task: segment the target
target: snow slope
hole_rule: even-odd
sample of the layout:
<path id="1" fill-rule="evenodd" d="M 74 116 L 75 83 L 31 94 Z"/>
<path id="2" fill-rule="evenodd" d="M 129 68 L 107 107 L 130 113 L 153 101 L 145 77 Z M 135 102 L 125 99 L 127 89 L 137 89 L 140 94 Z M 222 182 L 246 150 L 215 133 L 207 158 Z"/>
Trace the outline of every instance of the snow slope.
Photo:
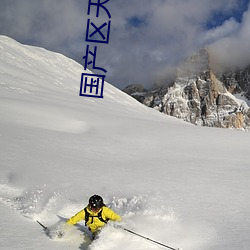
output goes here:
<path id="1" fill-rule="evenodd" d="M 173 247 L 180 247 L 186 250 L 209 250 L 216 249 L 225 250 L 250 250 L 250 200 L 249 133 L 240 131 L 196 127 L 143 106 L 132 98 L 107 83 L 104 87 L 104 99 L 79 97 L 80 76 L 84 71 L 81 65 L 61 55 L 39 48 L 22 45 L 7 37 L 0 36 L 0 196 L 1 225 L 0 249 L 81 249 L 100 250 L 109 249 L 134 250 L 141 249 L 145 250 L 162 249 L 162 247 L 108 225 L 102 232 L 99 239 L 92 244 L 84 234 L 84 224 L 70 228 L 63 239 L 49 239 L 35 220 L 39 220 L 53 228 L 59 220 L 58 215 L 68 218 L 84 207 L 87 203 L 89 196 L 96 193 L 102 195 L 107 205 L 113 209 L 123 217 L 123 226 L 138 233 Z"/>

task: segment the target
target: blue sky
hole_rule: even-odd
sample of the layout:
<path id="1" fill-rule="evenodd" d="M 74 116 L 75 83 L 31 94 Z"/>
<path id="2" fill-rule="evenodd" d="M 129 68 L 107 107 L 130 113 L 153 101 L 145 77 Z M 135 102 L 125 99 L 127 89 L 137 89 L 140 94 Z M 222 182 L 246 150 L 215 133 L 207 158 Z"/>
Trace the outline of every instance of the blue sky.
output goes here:
<path id="1" fill-rule="evenodd" d="M 248 8 L 249 0 L 239 0 L 237 4 L 238 4 L 235 9 L 234 7 L 229 13 L 224 13 L 223 10 L 218 10 L 214 11 L 211 15 L 211 17 L 208 21 L 206 25 L 206 28 L 209 29 L 215 28 L 222 25 L 225 21 L 233 17 L 237 22 L 241 23 L 242 21 L 243 16 L 244 12 L 246 12 Z"/>
<path id="2" fill-rule="evenodd" d="M 132 83 L 141 83 L 148 87 L 156 82 L 167 79 L 172 70 L 185 58 L 202 48 L 210 48 L 217 61 L 226 64 L 245 64 L 250 63 L 249 57 L 250 45 L 250 19 L 249 0 L 142 0 L 111 0 L 105 5 L 111 15 L 111 28 L 109 44 L 89 44 L 97 47 L 96 66 L 107 69 L 106 79 L 114 85 L 120 88 Z M 43 47 L 66 55 L 84 64 L 82 57 L 85 56 L 86 48 L 88 44 L 85 40 L 86 27 L 88 18 L 93 19 L 95 10 L 91 10 L 91 15 L 87 16 L 88 0 L 46 0 L 42 1 L 24 0 L 0 0 L 0 33 L 12 37 L 20 42 Z M 109 21 L 106 13 L 101 10 L 98 19 L 100 24 Z"/>

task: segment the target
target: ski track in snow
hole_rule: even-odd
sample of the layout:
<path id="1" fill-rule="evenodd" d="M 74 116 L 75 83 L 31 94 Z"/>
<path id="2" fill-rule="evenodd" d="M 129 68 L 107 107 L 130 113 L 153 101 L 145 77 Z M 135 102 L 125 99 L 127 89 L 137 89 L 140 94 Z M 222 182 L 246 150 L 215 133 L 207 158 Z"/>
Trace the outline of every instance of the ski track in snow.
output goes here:
<path id="1" fill-rule="evenodd" d="M 104 228 L 101 232 L 98 239 L 91 243 L 89 239 L 87 230 L 82 221 L 75 226 L 67 229 L 63 239 L 57 239 L 57 231 L 64 227 L 65 220 L 59 220 L 57 214 L 63 214 L 67 219 L 78 210 L 83 208 L 81 204 L 66 200 L 62 193 L 51 193 L 46 186 L 38 187 L 26 191 L 15 187 L 8 183 L 0 183 L 0 201 L 9 208 L 16 211 L 26 218 L 35 222 L 38 220 L 45 223 L 50 230 L 50 237 L 57 241 L 61 241 L 71 245 L 79 244 L 79 249 L 86 250 L 96 250 L 101 249 L 103 250 L 124 248 L 124 244 L 118 242 L 124 241 L 128 242 L 126 249 L 143 249 L 145 250 L 162 249 L 162 247 L 156 244 L 122 230 L 114 227 L 112 222 Z M 204 239 L 200 241 L 197 238 L 199 226 L 197 225 L 197 229 L 192 231 L 190 225 L 188 226 L 183 223 L 171 208 L 164 205 L 164 197 L 160 195 L 142 195 L 128 198 L 107 197 L 108 201 L 107 205 L 120 214 L 123 218 L 122 226 L 138 233 L 146 237 L 151 237 L 155 240 L 167 245 L 178 248 L 180 244 L 186 245 L 185 249 L 189 249 L 200 244 L 204 244 Z M 164 238 L 166 242 L 159 240 Z"/>

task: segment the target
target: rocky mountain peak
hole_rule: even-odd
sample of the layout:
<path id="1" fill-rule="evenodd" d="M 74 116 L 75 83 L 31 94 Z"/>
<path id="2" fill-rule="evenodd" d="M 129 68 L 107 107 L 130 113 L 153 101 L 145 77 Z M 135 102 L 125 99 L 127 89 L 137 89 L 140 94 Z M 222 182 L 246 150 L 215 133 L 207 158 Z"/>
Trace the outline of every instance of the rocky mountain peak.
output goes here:
<path id="1" fill-rule="evenodd" d="M 210 64 L 209 53 L 206 49 L 202 49 L 190 57 L 189 57 L 178 67 L 177 72 L 177 77 L 193 77 L 197 75 L 201 75 L 206 73 L 206 72 L 210 70 Z"/>
<path id="2" fill-rule="evenodd" d="M 168 115 L 174 116 L 197 125 L 216 127 L 243 129 L 250 128 L 250 109 L 245 101 L 237 98 L 232 94 L 241 92 L 246 94 L 250 83 L 250 71 L 244 70 L 237 72 L 231 72 L 216 74 L 212 69 L 209 51 L 204 48 L 193 55 L 189 57 L 178 67 L 176 79 L 171 86 L 167 86 L 155 87 L 147 91 L 140 92 L 139 98 L 133 93 L 129 93 L 139 101 L 150 107 L 154 108 Z"/>

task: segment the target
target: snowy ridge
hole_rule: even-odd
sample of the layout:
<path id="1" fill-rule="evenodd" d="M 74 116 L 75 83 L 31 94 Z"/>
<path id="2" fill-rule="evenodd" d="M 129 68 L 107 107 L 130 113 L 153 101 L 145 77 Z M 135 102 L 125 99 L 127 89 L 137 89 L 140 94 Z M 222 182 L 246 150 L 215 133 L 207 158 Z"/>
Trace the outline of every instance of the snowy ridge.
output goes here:
<path id="1" fill-rule="evenodd" d="M 4 249 L 75 249 L 110 250 L 163 249 L 158 246 L 108 225 L 102 232 L 99 239 L 91 244 L 85 234 L 84 221 L 72 228 L 64 238 L 52 240 L 46 236 L 35 220 L 41 221 L 51 228 L 55 228 L 59 220 L 58 215 L 67 218 L 75 214 L 87 204 L 89 196 L 96 193 L 102 195 L 106 204 L 122 216 L 122 225 L 141 234 L 174 247 L 180 247 L 185 250 L 240 249 L 249 250 L 249 227 L 247 221 L 249 217 L 249 133 L 237 131 L 204 128 L 191 125 L 148 108 L 109 84 L 105 83 L 103 99 L 79 97 L 80 74 L 84 71 L 80 65 L 61 55 L 38 48 L 22 45 L 9 38 L 0 36 L 0 209 L 2 216 L 0 246 Z M 16 236 L 12 241 L 8 240 L 14 235 Z"/>
<path id="2" fill-rule="evenodd" d="M 4 89 L 12 90 L 13 92 L 26 94 L 30 99 L 30 95 L 36 95 L 37 98 L 44 95 L 48 96 L 55 91 L 58 93 L 58 97 L 63 93 L 69 95 L 73 93 L 72 95 L 79 94 L 81 73 L 93 73 L 88 70 L 85 71 L 81 65 L 70 59 L 58 53 L 48 51 L 42 48 L 24 45 L 21 44 L 5 36 L 0 36 L 0 55 L 1 65 L 0 69 L 1 77 L 0 83 Z M 129 106 L 138 106 L 138 103 L 108 83 L 106 81 L 104 89 L 106 99 L 110 101 L 122 103 Z M 115 95 L 121 97 L 122 100 L 119 102 Z"/>

